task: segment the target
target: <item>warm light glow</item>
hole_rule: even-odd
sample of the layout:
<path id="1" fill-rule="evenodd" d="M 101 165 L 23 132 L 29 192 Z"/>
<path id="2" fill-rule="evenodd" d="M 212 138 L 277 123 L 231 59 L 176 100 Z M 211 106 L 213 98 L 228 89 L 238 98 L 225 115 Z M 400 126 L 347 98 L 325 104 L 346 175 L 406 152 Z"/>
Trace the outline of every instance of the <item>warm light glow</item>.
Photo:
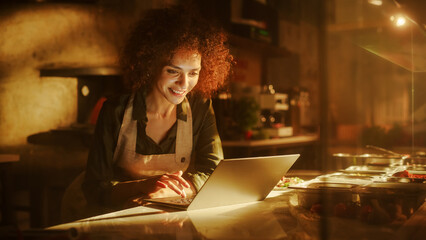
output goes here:
<path id="1" fill-rule="evenodd" d="M 397 27 L 400 27 L 406 24 L 406 18 L 403 16 L 391 16 L 390 19 Z"/>
<path id="2" fill-rule="evenodd" d="M 406 19 L 403 17 L 398 17 L 396 21 L 396 26 L 402 26 L 406 23 Z"/>
<path id="3" fill-rule="evenodd" d="M 88 87 L 89 86 L 84 85 L 81 89 L 81 91 L 82 95 L 86 97 L 87 96 L 89 95 L 90 91 Z"/>
<path id="4" fill-rule="evenodd" d="M 368 3 L 373 4 L 371 5 L 381 6 L 383 2 L 381 1 L 383 0 L 368 0 Z"/>

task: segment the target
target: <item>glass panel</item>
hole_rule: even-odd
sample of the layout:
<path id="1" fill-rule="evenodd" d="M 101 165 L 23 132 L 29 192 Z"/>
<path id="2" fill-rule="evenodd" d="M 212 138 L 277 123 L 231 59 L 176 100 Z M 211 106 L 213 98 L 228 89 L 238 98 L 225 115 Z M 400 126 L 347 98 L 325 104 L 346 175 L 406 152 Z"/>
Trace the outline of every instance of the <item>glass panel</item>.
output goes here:
<path id="1" fill-rule="evenodd" d="M 424 205 L 425 193 L 424 189 L 426 136 L 426 42 L 425 21 L 420 9 L 426 9 L 426 1 L 374 0 L 336 0 L 327 2 L 326 41 L 326 75 L 329 117 L 328 148 L 327 170 L 335 174 L 321 179 L 336 183 L 351 183 L 357 186 L 349 190 L 336 189 L 329 184 L 320 200 L 324 211 L 320 222 L 322 239 L 347 239 L 348 230 L 352 229 L 350 239 L 392 239 L 396 236 L 411 239 L 423 225 L 413 217 L 420 206 Z M 405 225 L 409 220 L 413 227 L 409 230 Z"/>
<path id="2" fill-rule="evenodd" d="M 398 5 L 398 1 L 388 0 L 347 0 L 331 2 L 327 9 L 331 9 L 330 19 L 327 25 L 327 39 L 328 43 L 327 56 L 328 60 L 327 77 L 329 89 L 329 107 L 331 119 L 331 153 L 345 151 L 353 154 L 368 153 L 386 154 L 390 153 L 366 145 L 371 145 L 406 154 L 422 154 L 426 143 L 423 136 L 425 131 L 425 98 L 422 93 L 425 89 L 426 53 L 426 34 L 424 26 L 417 14 L 410 7 L 415 6 L 416 1 L 404 1 L 404 5 Z M 346 166 L 339 159 L 335 159 L 334 168 L 340 168 Z"/>

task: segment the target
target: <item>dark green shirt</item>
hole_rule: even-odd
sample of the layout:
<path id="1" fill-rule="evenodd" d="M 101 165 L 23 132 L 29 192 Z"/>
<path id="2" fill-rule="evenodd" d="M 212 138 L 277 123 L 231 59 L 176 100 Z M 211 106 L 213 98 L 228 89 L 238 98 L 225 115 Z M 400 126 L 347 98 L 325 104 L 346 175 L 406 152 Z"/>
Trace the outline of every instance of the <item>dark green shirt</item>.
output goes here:
<path id="1" fill-rule="evenodd" d="M 104 205 L 109 201 L 108 197 L 112 186 L 114 182 L 119 181 L 131 180 L 126 178 L 125 174 L 121 174 L 113 159 L 114 150 L 117 144 L 118 136 L 124 113 L 130 94 L 126 94 L 118 97 L 109 98 L 103 105 L 99 115 L 95 131 L 94 142 L 90 150 L 86 171 L 86 176 L 82 186 L 84 193 L 89 204 Z M 211 100 L 202 98 L 194 95 L 187 95 L 192 112 L 193 130 L 193 141 L 192 158 L 190 166 L 185 174 L 192 182 L 198 191 L 205 181 L 223 157 L 221 142 L 217 131 L 216 122 Z M 158 144 L 148 137 L 145 132 L 147 120 L 146 112 L 145 95 L 142 91 L 135 94 L 132 117 L 137 121 L 137 129 L 136 152 L 145 155 L 175 153 L 177 123 L 175 123 L 169 131 L 164 139 Z M 177 107 L 177 118 L 186 121 L 187 114 L 182 110 L 181 103 Z"/>

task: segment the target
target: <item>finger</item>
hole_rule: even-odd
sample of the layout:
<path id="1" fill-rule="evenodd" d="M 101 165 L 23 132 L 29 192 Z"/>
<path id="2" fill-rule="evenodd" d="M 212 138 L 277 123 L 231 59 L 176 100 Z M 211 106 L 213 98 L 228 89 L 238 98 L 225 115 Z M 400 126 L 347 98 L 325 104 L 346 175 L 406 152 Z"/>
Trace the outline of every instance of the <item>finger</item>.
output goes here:
<path id="1" fill-rule="evenodd" d="M 183 177 L 173 174 L 166 174 L 162 176 L 166 176 L 174 180 L 176 180 L 185 187 L 187 188 L 191 186 L 189 184 Z"/>
<path id="2" fill-rule="evenodd" d="M 161 181 L 157 181 L 156 184 L 157 186 L 163 188 L 167 188 L 167 184 L 165 182 Z"/>
<path id="3" fill-rule="evenodd" d="M 186 197 L 186 194 L 182 187 L 181 189 L 179 186 L 181 185 L 177 184 L 176 184 L 172 181 L 167 181 L 167 184 L 170 189 L 174 191 L 179 195 L 183 197 Z"/>
<path id="4" fill-rule="evenodd" d="M 186 194 L 182 187 L 181 188 L 180 184 L 177 184 L 171 181 L 167 182 L 169 183 L 169 187 L 179 195 L 183 197 L 186 197 Z"/>

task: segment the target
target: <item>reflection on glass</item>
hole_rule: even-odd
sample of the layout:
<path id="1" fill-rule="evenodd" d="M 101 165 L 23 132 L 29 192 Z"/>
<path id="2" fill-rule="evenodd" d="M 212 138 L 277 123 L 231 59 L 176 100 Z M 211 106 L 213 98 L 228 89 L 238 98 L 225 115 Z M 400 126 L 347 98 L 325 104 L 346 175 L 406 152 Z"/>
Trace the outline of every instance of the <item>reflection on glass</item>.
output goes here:
<path id="1" fill-rule="evenodd" d="M 365 186 L 361 184 L 350 190 L 345 191 L 331 187 L 329 183 L 320 190 L 312 191 L 303 189 L 299 191 L 292 205 L 300 207 L 300 203 L 314 198 L 316 202 L 305 205 L 306 214 L 317 211 L 323 214 L 319 235 L 325 239 L 340 239 L 340 230 L 356 229 L 352 235 L 368 236 L 380 239 L 378 234 L 381 230 L 383 239 L 404 235 L 413 240 L 418 227 L 424 226 L 424 221 L 418 221 L 416 211 L 426 211 L 424 181 L 426 161 L 426 76 L 426 37 L 424 13 L 420 14 L 426 7 L 426 1 L 410 0 L 350 0 L 346 1 L 331 1 L 326 9 L 333 9 L 326 26 L 326 42 L 328 107 L 330 120 L 329 147 L 330 158 L 326 161 L 331 169 L 340 171 L 332 175 L 324 176 L 316 181 L 350 182 L 361 181 L 373 182 Z M 337 194 L 345 194 L 351 198 L 345 202 L 342 197 L 332 197 Z M 350 222 L 348 212 L 355 210 L 355 215 Z M 405 226 L 410 223 L 413 228 L 409 231 Z"/>

